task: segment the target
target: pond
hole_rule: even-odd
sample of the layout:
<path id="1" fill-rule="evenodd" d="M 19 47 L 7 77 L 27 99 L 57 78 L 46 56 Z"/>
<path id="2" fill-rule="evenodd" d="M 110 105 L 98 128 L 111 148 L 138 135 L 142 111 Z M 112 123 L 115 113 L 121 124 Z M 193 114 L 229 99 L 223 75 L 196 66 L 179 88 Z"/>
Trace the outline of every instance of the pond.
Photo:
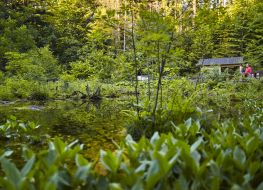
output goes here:
<path id="1" fill-rule="evenodd" d="M 100 149 L 111 150 L 115 148 L 114 142 L 119 142 L 125 135 L 124 120 L 121 111 L 129 107 L 128 101 L 124 99 L 105 99 L 96 103 L 81 101 L 71 101 L 73 100 L 61 101 L 35 102 L 19 102 L 4 104 L 0 104 L 0 123 L 5 122 L 9 115 L 13 115 L 19 120 L 28 121 L 32 121 L 40 125 L 39 134 L 40 137 L 46 134 L 51 138 L 58 136 L 69 143 L 77 139 L 85 145 L 85 151 L 87 158 L 94 159 L 97 157 Z"/>

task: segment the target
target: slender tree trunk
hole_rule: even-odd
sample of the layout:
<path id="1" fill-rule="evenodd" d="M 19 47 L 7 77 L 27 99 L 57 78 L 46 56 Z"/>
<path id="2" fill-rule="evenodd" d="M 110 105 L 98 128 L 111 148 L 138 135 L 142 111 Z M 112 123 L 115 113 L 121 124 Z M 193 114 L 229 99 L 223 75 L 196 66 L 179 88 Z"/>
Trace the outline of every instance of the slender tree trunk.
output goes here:
<path id="1" fill-rule="evenodd" d="M 193 14 L 192 23 L 194 29 L 195 27 L 195 19 L 197 11 L 197 0 L 193 0 Z"/>
<path id="2" fill-rule="evenodd" d="M 132 24 L 131 29 L 132 29 L 131 33 L 132 41 L 133 54 L 133 58 L 135 66 L 135 88 L 136 98 L 136 102 L 137 106 L 136 104 L 138 118 L 140 118 L 139 113 L 139 106 L 138 108 L 139 101 L 138 84 L 138 65 L 136 51 L 135 37 L 134 30 L 134 12 L 132 9 L 131 13 L 132 19 Z M 133 8 L 131 3 L 131 6 L 129 7 Z"/>
<path id="3" fill-rule="evenodd" d="M 198 83 L 199 83 L 199 80 L 201 76 L 201 70 L 203 67 L 204 59 L 204 55 L 202 55 L 202 60 L 200 72 L 199 71 L 198 77 L 195 84 L 195 91 L 196 91 Z"/>
<path id="4" fill-rule="evenodd" d="M 197 12 L 197 0 L 193 0 L 193 17 L 195 17 Z"/>
<path id="5" fill-rule="evenodd" d="M 162 83 L 162 79 L 163 73 L 167 59 L 168 54 L 169 55 L 173 39 L 174 35 L 172 32 L 171 37 L 171 38 L 167 48 L 166 53 L 163 57 L 161 63 L 161 65 L 159 73 L 158 82 L 156 92 L 155 102 L 153 112 L 152 114 L 154 119 L 155 120 L 155 116 L 158 103 L 159 96 L 159 92 L 161 88 Z M 154 127 L 155 125 L 155 121 L 153 123 Z"/>
<path id="6" fill-rule="evenodd" d="M 155 113 L 157 108 L 159 96 L 159 91 L 161 84 L 161 78 L 162 72 L 161 74 L 162 66 L 160 60 L 160 44 L 158 40 L 157 45 L 157 53 L 158 69 L 158 76 L 159 74 L 157 88 L 156 93 L 154 107 L 153 112 L 154 118 L 155 120 Z"/>
<path id="7" fill-rule="evenodd" d="M 127 19 L 126 4 L 126 0 L 124 0 L 124 24 L 123 28 L 124 26 L 123 35 L 123 51 L 126 51 L 126 25 Z"/>
<path id="8" fill-rule="evenodd" d="M 148 76 L 147 74 L 148 78 L 148 99 L 150 103 L 151 95 L 150 82 L 150 62 L 148 59 L 147 64 L 147 68 Z"/>

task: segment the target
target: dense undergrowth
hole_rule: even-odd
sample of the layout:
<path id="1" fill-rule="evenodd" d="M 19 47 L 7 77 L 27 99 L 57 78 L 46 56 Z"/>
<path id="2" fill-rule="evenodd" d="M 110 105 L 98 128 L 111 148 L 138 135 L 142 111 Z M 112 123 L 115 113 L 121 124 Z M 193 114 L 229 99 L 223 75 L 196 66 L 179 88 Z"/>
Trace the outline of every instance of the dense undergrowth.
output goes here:
<path id="1" fill-rule="evenodd" d="M 27 80 L 11 78 L 8 78 L 3 80 L 0 84 L 0 100 L 6 101 L 10 101 L 22 99 L 35 100 L 40 100 L 40 101 L 52 99 L 65 99 L 70 98 L 81 99 L 82 94 L 87 94 L 86 89 L 87 85 L 89 87 L 90 93 L 93 93 L 99 88 L 101 92 L 101 96 L 106 97 L 119 97 L 119 96 L 133 93 L 133 89 L 130 82 L 122 82 L 113 84 L 111 83 L 106 83 L 95 80 L 88 81 L 84 80 L 77 80 L 77 79 L 69 81 L 61 79 L 55 82 L 39 81 Z"/>
<path id="2" fill-rule="evenodd" d="M 7 190 L 22 189 L 132 189 L 186 189 L 251 189 L 261 190 L 263 186 L 262 180 L 263 176 L 262 162 L 263 158 L 263 136 L 262 81 L 257 79 L 243 80 L 237 79 L 218 81 L 206 79 L 206 82 L 201 82 L 197 84 L 193 81 L 184 78 L 164 80 L 159 105 L 155 115 L 152 114 L 153 102 L 148 100 L 149 96 L 146 83 L 140 83 L 140 98 L 143 103 L 134 106 L 140 111 L 122 110 L 123 114 L 127 116 L 127 131 L 129 135 L 116 148 L 114 152 L 101 150 L 99 160 L 91 161 L 86 159 L 85 155 L 89 150 L 83 149 L 83 145 L 75 141 L 69 144 L 56 137 L 52 139 L 46 134 L 39 135 L 38 127 L 29 122 L 22 123 L 12 117 L 4 124 L 0 126 L 0 139 L 4 143 L 16 142 L 16 152 L 10 149 L 2 150 L 0 158 L 1 168 L 0 187 Z M 85 92 L 86 82 L 72 81 L 66 88 L 61 80 L 56 83 L 52 82 L 45 92 L 47 92 L 56 85 L 61 85 L 57 90 L 58 96 L 54 94 L 49 97 L 64 96 L 78 90 Z M 121 94 L 120 89 L 127 84 L 120 84 L 100 86 L 109 94 L 117 92 Z M 92 90 L 99 83 L 93 83 Z M 155 87 L 156 83 L 152 81 L 151 85 Z M 37 150 L 36 146 L 41 148 L 43 150 Z M 25 88 L 20 89 L 28 93 Z M 151 95 L 155 91 L 150 89 Z M 33 89 L 33 84 L 28 87 Z M 13 85 L 9 85 L 10 90 Z"/>
<path id="3" fill-rule="evenodd" d="M 138 105 L 140 111 L 123 110 L 124 114 L 127 115 L 127 131 L 137 140 L 144 135 L 150 138 L 154 132 L 158 131 L 162 133 L 170 132 L 174 126 L 184 122 L 189 118 L 197 119 L 201 118 L 203 126 L 209 126 L 212 121 L 222 122 L 229 118 L 238 119 L 250 114 L 254 112 L 255 106 L 262 107 L 263 94 L 262 81 L 257 79 L 245 80 L 236 79 L 226 80 L 222 82 L 213 80 L 211 85 L 208 79 L 207 81 L 196 85 L 193 81 L 184 78 L 182 79 L 178 79 L 165 81 L 166 83 L 163 88 L 162 97 L 155 115 L 153 115 L 152 106 L 153 108 L 153 102 L 147 100 L 147 95 L 141 99 L 145 100 Z"/>
<path id="4" fill-rule="evenodd" d="M 0 187 L 7 190 L 30 189 L 117 189 L 193 189 L 254 189 L 261 190 L 263 187 L 262 179 L 263 173 L 262 163 L 263 157 L 263 129 L 262 131 L 263 112 L 262 107 L 255 107 L 254 113 L 247 117 L 243 117 L 236 121 L 230 119 L 223 122 L 214 122 L 207 126 L 203 126 L 199 120 L 190 118 L 179 125 L 173 125 L 173 130 L 167 134 L 160 134 L 156 133 L 149 139 L 144 137 L 136 142 L 129 134 L 114 152 L 100 150 L 100 161 L 91 162 L 87 160 L 82 156 L 83 152 L 83 146 L 76 141 L 69 144 L 62 142 L 58 137 L 49 142 L 48 148 L 38 151 L 33 151 L 25 146 L 21 146 L 21 158 L 25 161 L 21 164 L 16 164 L 12 159 L 12 150 L 2 150 L 0 159 L 1 167 Z M 10 132 L 11 124 L 9 122 L 1 126 L 1 137 L 5 136 L 5 131 Z M 16 124 L 18 130 L 24 130 L 25 124 Z M 30 130 L 36 130 L 32 126 Z"/>

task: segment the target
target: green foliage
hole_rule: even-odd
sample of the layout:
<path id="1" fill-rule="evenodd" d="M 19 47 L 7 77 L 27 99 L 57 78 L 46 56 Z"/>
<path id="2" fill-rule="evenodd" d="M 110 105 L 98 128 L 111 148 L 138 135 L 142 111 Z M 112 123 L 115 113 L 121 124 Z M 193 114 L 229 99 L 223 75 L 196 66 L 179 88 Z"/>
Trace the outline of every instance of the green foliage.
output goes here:
<path id="1" fill-rule="evenodd" d="M 178 125 L 185 122 L 188 118 L 192 118 L 193 120 L 202 118 L 200 122 L 205 125 L 210 125 L 215 119 L 220 122 L 229 117 L 242 117 L 242 114 L 253 113 L 253 106 L 246 103 L 251 101 L 258 103 L 260 108 L 260 102 L 262 98 L 262 81 L 255 79 L 251 79 L 247 81 L 240 81 L 240 78 L 227 80 L 222 77 L 228 77 L 228 74 L 217 75 L 206 73 L 206 82 L 198 84 L 188 79 L 169 79 L 168 83 L 164 83 L 163 89 L 163 98 L 161 104 L 157 109 L 157 113 L 155 117 L 153 116 L 151 108 L 152 102 L 146 101 L 147 97 L 143 97 L 144 101 L 138 105 L 136 105 L 140 110 L 139 114 L 133 110 L 122 111 L 127 117 L 127 132 L 133 136 L 137 140 L 142 136 L 150 137 L 155 131 L 167 133 L 173 130 L 174 124 Z"/>
<path id="2" fill-rule="evenodd" d="M 249 32 L 249 37 L 250 37 L 248 41 L 249 41 L 246 47 L 247 48 L 245 54 L 246 57 L 248 61 L 246 61 L 255 67 L 260 68 L 263 66 L 262 57 L 262 51 L 263 47 L 261 41 L 262 43 L 262 39 L 261 37 L 263 34 L 262 26 L 263 26 L 262 12 L 263 8 L 263 4 L 262 2 L 253 6 L 250 13 L 253 14 L 251 20 L 248 24 Z M 256 12 L 260 15 L 254 15 L 253 12 Z"/>
<path id="3" fill-rule="evenodd" d="M 3 84 L 3 83 L 5 80 L 4 74 L 1 70 L 0 73 L 0 85 Z"/>
<path id="4" fill-rule="evenodd" d="M 43 80 L 51 78 L 57 77 L 60 70 L 59 65 L 58 67 L 57 61 L 49 50 L 48 47 L 32 50 L 26 53 L 9 52 L 5 54 L 8 60 L 6 68 L 7 71 L 10 76 L 15 76 L 28 80 Z"/>
<path id="5" fill-rule="evenodd" d="M 201 68 L 201 74 L 204 80 L 202 80 L 206 82 L 211 86 L 212 86 L 224 81 L 228 80 L 230 75 L 229 76 L 228 69 L 226 69 L 223 71 L 221 71 L 221 67 L 219 66 L 213 66 L 211 67 L 205 67 Z"/>
<path id="6" fill-rule="evenodd" d="M 120 70 L 117 69 L 123 68 L 123 67 L 122 63 L 126 63 L 123 59 L 123 57 L 117 58 L 113 58 L 113 56 L 109 54 L 109 55 L 105 53 L 102 51 L 94 51 L 86 55 L 82 55 L 82 61 L 73 62 L 70 64 L 71 68 L 70 72 L 74 77 L 79 79 L 96 78 L 106 82 L 111 81 L 116 78 L 116 77 L 121 78 L 120 73 L 121 75 L 123 71 L 117 72 L 115 72 Z"/>
<path id="7" fill-rule="evenodd" d="M 32 33 L 28 27 L 24 25 L 20 26 L 18 25 L 20 25 L 18 21 L 10 18 L 9 18 L 5 20 L 0 19 L 0 26 L 1 30 L 0 35 L 1 33 L 0 42 L 0 50 L 1 64 L 1 68 L 5 67 L 4 66 L 5 61 L 4 57 L 6 52 L 14 51 L 19 52 L 25 52 L 35 47 L 35 42 L 33 39 Z"/>
<path id="8" fill-rule="evenodd" d="M 52 93 L 49 91 L 51 90 L 47 85 L 46 83 L 42 83 L 30 80 L 21 79 L 14 77 L 12 78 L 7 78 L 0 87 L 0 99 L 5 100 L 9 100 L 25 98 L 33 99 L 38 100 L 43 100 L 48 98 L 52 96 Z"/>
<path id="9" fill-rule="evenodd" d="M 37 125 L 32 122 L 28 122 L 24 123 L 16 119 L 17 118 L 13 116 L 9 116 L 11 117 L 6 121 L 6 123 L 2 125 L 0 125 L 0 134 L 2 138 L 4 137 L 9 139 L 16 140 L 17 138 L 22 139 L 26 139 L 28 140 L 33 137 L 34 131 L 40 126 L 38 125 Z"/>
<path id="10" fill-rule="evenodd" d="M 47 92 L 43 91 L 34 91 L 29 95 L 29 99 L 31 100 L 44 101 L 48 99 L 49 98 L 49 94 Z"/>
<path id="11" fill-rule="evenodd" d="M 80 153 L 84 145 L 78 145 L 77 141 L 67 144 L 56 138 L 49 143 L 48 149 L 39 151 L 35 153 L 31 150 L 27 148 L 23 149 L 24 164 L 21 170 L 11 161 L 7 157 L 11 155 L 13 151 L 8 151 L 2 152 L 0 159 L 3 175 L 0 179 L 0 186 L 8 190 L 15 189 L 23 189 L 27 187 L 34 189 L 129 189 L 202 189 L 228 189 L 232 188 L 253 189 L 260 189 L 262 185 L 261 181 L 263 152 L 263 132 L 261 129 L 263 116 L 261 107 L 258 107 L 254 114 L 244 117 L 237 122 L 230 120 L 220 123 L 216 122 L 212 124 L 207 128 L 203 126 L 197 121 L 189 119 L 184 123 L 179 125 L 174 125 L 174 129 L 173 133 L 159 135 L 157 132 L 150 139 L 142 138 L 136 143 L 129 134 L 115 152 L 105 151 L 101 151 L 100 158 L 100 170 L 96 172 L 95 163 L 88 162 Z"/>

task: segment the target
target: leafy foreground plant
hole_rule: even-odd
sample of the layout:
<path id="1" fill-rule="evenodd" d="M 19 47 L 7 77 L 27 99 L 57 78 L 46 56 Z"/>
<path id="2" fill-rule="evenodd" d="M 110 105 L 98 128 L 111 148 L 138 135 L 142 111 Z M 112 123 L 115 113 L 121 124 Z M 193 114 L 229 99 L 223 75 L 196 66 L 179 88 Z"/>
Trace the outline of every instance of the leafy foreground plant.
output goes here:
<path id="1" fill-rule="evenodd" d="M 176 189 L 184 190 L 191 189 L 254 189 L 259 190 L 263 189 L 263 127 L 263 109 L 258 109 L 256 113 L 238 122 L 231 121 L 227 121 L 221 124 L 217 123 L 212 124 L 209 128 L 203 128 L 199 122 L 188 119 L 185 123 L 178 126 L 174 126 L 174 132 L 169 134 L 161 134 L 155 133 L 150 140 L 143 137 L 136 143 L 129 134 L 115 152 L 105 151 L 100 151 L 100 170 L 98 171 L 98 163 L 87 161 L 80 153 L 84 145 L 80 145 L 75 141 L 68 145 L 56 137 L 53 142 L 49 142 L 49 148 L 35 153 L 27 148 L 23 148 L 23 157 L 25 161 L 24 166 L 20 169 L 12 162 L 8 158 L 12 152 L 8 151 L 2 153 L 0 158 L 2 177 L 0 177 L 0 187 L 7 190 L 22 189 L 97 189 L 101 190 L 106 189 L 118 190 L 125 189 L 144 189 L 148 190 L 155 189 L 165 190 Z"/>
<path id="2" fill-rule="evenodd" d="M 32 138 L 37 135 L 36 134 L 35 132 L 39 127 L 40 126 L 32 122 L 25 122 L 25 123 L 18 120 L 14 116 L 10 116 L 6 123 L 2 125 L 0 125 L 0 138 L 6 138 L 10 139 L 17 140 L 20 138 L 24 140 L 24 141 Z"/>

